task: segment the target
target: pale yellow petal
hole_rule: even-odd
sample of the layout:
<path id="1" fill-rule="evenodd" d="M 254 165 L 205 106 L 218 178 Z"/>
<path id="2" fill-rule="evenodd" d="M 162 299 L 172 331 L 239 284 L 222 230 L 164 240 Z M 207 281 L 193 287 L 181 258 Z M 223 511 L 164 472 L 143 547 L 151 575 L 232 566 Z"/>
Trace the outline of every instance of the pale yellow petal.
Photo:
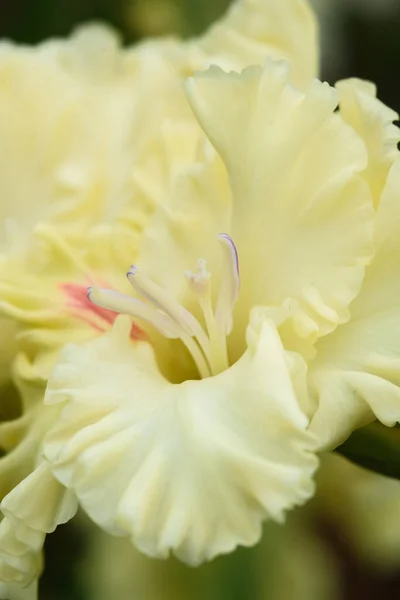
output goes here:
<path id="1" fill-rule="evenodd" d="M 240 74 L 223 72 L 215 67 L 191 79 L 188 85 L 188 95 L 195 112 L 206 133 L 224 160 L 230 177 L 233 199 L 231 234 L 237 246 L 240 259 L 242 288 L 236 312 L 246 316 L 253 304 L 280 306 L 285 302 L 295 307 L 297 332 L 304 337 L 325 335 L 349 317 L 348 306 L 359 290 L 372 250 L 372 203 L 369 189 L 359 174 L 366 166 L 367 156 L 363 141 L 334 113 L 337 103 L 337 92 L 327 84 L 314 80 L 304 94 L 289 84 L 289 69 L 286 64 L 268 61 L 263 69 L 256 67 L 246 69 Z"/>
<path id="2" fill-rule="evenodd" d="M 392 123 L 399 118 L 398 114 L 380 101 L 377 97 L 376 86 L 369 82 L 357 79 L 346 79 L 335 84 L 340 94 L 340 113 L 342 117 L 362 138 L 366 145 L 368 153 L 368 164 L 363 176 L 369 185 L 373 196 L 375 207 L 379 204 L 384 186 L 391 166 L 399 154 L 398 149 L 398 144 L 400 140 L 400 129 Z"/>
<path id="3" fill-rule="evenodd" d="M 73 517 L 77 508 L 76 502 L 71 494 L 64 489 L 51 474 L 51 469 L 47 463 L 43 462 L 6 497 L 1 504 L 1 509 L 6 518 L 14 522 L 19 522 L 27 527 L 43 533 L 52 533 L 58 525 L 65 523 Z M 18 527 L 16 527 L 16 535 L 19 539 Z"/>
<path id="4" fill-rule="evenodd" d="M 187 297 L 188 287 L 184 275 L 185 271 L 194 269 L 199 258 L 204 258 L 212 265 L 213 273 L 218 267 L 217 255 L 221 254 L 217 241 L 217 235 L 230 227 L 231 213 L 231 198 L 228 180 L 225 168 L 215 151 L 207 142 L 201 155 L 191 164 L 182 169 L 164 202 L 155 213 L 142 237 L 138 263 L 142 268 L 162 286 L 169 290 L 179 299 Z M 162 261 L 160 253 L 154 250 L 162 248 Z"/>
<path id="5" fill-rule="evenodd" d="M 43 355 L 39 354 L 36 360 L 29 364 L 24 356 L 18 355 L 15 371 L 21 370 L 15 376 L 17 391 L 18 412 L 9 420 L 0 423 L 0 447 L 2 455 L 0 459 L 0 501 L 25 479 L 30 475 L 35 468 L 40 457 L 40 446 L 44 435 L 58 415 L 59 411 L 58 407 L 43 407 L 43 399 L 47 380 L 51 372 L 46 365 L 44 373 L 40 375 L 41 368 Z"/>
<path id="6" fill-rule="evenodd" d="M 5 497 L 1 504 L 1 510 L 4 516 L 0 526 L 0 581 L 7 583 L 13 583 L 28 587 L 40 574 L 42 567 L 41 551 L 43 546 L 46 534 L 53 532 L 58 525 L 67 522 L 75 515 L 77 508 L 77 503 L 73 494 L 62 486 L 54 477 L 47 462 L 43 462 Z"/>
<path id="7" fill-rule="evenodd" d="M 103 528 L 117 535 L 130 535 L 136 546 L 149 555 L 164 557 L 171 551 L 184 561 L 195 564 L 233 550 L 238 545 L 252 545 L 260 538 L 262 521 L 267 518 L 283 521 L 285 510 L 308 499 L 313 493 L 312 477 L 317 461 L 313 453 L 314 438 L 306 431 L 308 421 L 299 407 L 280 340 L 273 326 L 255 315 L 248 330 L 248 350 L 236 364 L 220 375 L 198 381 L 191 380 L 178 385 L 169 383 L 159 374 L 151 347 L 147 343 L 131 344 L 127 336 L 126 321 L 119 319 L 112 333 L 82 347 L 66 347 L 49 383 L 46 399 L 47 403 L 65 404 L 60 419 L 45 438 L 44 451 L 60 481 L 74 491 L 88 515 Z"/>
<path id="8" fill-rule="evenodd" d="M 378 212 L 375 237 L 377 249 L 373 262 L 368 268 L 361 292 L 351 306 L 351 320 L 317 343 L 317 358 L 311 366 L 310 381 L 313 393 L 320 403 L 310 427 L 320 436 L 323 445 L 337 445 L 354 429 L 375 417 L 390 427 L 400 420 L 400 203 L 400 161 L 396 160 L 391 170 Z"/>
<path id="9" fill-rule="evenodd" d="M 2 213 L 8 220 L 7 230 L 28 227 L 42 219 L 59 219 L 65 228 L 71 222 L 66 220 L 68 215 L 80 221 L 95 220 L 111 209 L 110 200 L 125 194 L 130 167 L 129 158 L 132 154 L 129 140 L 130 130 L 126 122 L 132 122 L 133 100 L 136 96 L 133 80 L 129 81 L 122 60 L 122 53 L 114 34 L 106 29 L 98 27 L 84 30 L 69 39 L 49 42 L 33 47 L 3 43 L 0 48 L 1 95 L 0 106 L 0 130 L 2 138 L 7 140 L 7 147 L 1 165 L 1 179 Z M 29 97 L 29 111 L 26 110 L 26 97 Z M 93 210 L 91 216 L 87 212 L 88 206 Z"/>
<path id="10" fill-rule="evenodd" d="M 166 41 L 138 46 L 133 49 L 122 49 L 118 38 L 111 29 L 100 26 L 88 26 L 80 29 L 69 38 L 53 40 L 31 47 L 5 43 L 0 44 L 0 135 L 8 142 L 0 168 L 2 201 L 0 215 L 7 218 L 0 234 L 0 250 L 9 249 L 10 241 L 23 245 L 27 230 L 40 221 L 57 221 L 60 227 L 73 233 L 87 225 L 107 225 L 125 218 L 131 223 L 143 217 L 132 199 L 135 193 L 134 169 L 136 165 L 158 160 L 154 146 L 159 138 L 159 131 L 165 119 L 194 120 L 180 85 L 187 72 L 184 68 L 184 44 Z M 26 110 L 26 97 L 29 97 L 29 111 Z"/>
<path id="11" fill-rule="evenodd" d="M 72 34 L 69 43 L 64 39 L 54 38 L 46 41 L 37 47 L 37 52 L 49 60 L 53 60 L 69 73 L 81 78 L 84 82 L 88 80 L 99 83 L 115 76 L 117 70 L 123 66 L 120 36 L 116 30 L 104 24 L 94 23 L 78 27 Z"/>
<path id="12" fill-rule="evenodd" d="M 292 81 L 299 86 L 304 86 L 318 74 L 318 45 L 316 20 L 307 1 L 300 0 L 238 0 L 232 4 L 228 13 L 197 42 L 210 58 L 210 63 L 221 66 L 225 70 L 239 70 L 250 65 L 263 64 L 266 57 L 288 60 L 292 66 Z"/>

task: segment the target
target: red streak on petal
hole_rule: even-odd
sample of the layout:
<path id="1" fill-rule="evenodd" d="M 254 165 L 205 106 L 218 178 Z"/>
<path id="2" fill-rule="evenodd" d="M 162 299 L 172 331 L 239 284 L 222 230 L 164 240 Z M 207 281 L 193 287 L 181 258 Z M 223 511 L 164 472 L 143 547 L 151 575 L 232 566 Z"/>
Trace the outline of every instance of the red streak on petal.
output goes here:
<path id="1" fill-rule="evenodd" d="M 106 309 L 100 307 L 92 303 L 87 296 L 87 287 L 83 285 L 71 283 L 65 283 L 60 286 L 63 293 L 67 296 L 68 300 L 67 306 L 74 310 L 72 311 L 75 316 L 86 323 L 97 331 L 106 331 L 113 324 L 119 313 Z M 134 322 L 132 322 L 131 335 L 131 339 L 136 340 L 148 339 L 146 333 Z"/>

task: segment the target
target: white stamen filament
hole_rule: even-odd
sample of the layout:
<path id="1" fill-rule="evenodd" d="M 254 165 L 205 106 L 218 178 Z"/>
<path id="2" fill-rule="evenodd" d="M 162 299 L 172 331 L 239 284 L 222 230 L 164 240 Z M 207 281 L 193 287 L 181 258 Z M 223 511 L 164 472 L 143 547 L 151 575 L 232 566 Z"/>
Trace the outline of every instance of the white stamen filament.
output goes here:
<path id="1" fill-rule="evenodd" d="M 176 299 L 142 272 L 135 266 L 132 265 L 127 275 L 128 280 L 137 293 L 141 295 L 168 315 L 174 321 L 178 324 L 182 330 L 190 337 L 196 337 L 205 355 L 209 354 L 209 340 L 197 319 L 188 311 L 176 301 Z"/>
<path id="2" fill-rule="evenodd" d="M 191 289 L 203 313 L 206 332 L 194 315 L 177 302 L 175 298 L 136 267 L 132 266 L 127 274 L 127 278 L 136 292 L 147 300 L 147 302 L 114 291 L 91 287 L 88 291 L 88 298 L 98 306 L 143 320 L 155 327 L 160 333 L 171 339 L 181 339 L 191 355 L 202 378 L 218 374 L 229 367 L 226 336 L 232 329 L 232 311 L 238 295 L 239 283 L 238 257 L 234 243 L 227 234 L 220 234 L 219 239 L 224 249 L 223 273 L 215 313 L 212 306 L 211 276 L 207 269 L 207 262 L 199 258 L 195 272 L 187 271 L 185 275 Z"/>
<path id="3" fill-rule="evenodd" d="M 193 325 L 194 316 L 175 301 L 177 300 L 164 289 L 139 270 L 136 266 L 132 265 L 127 274 L 128 280 L 136 292 L 145 298 L 151 303 L 166 313 L 181 326 L 184 331 L 190 336 L 194 336 Z"/>
<path id="4" fill-rule="evenodd" d="M 186 334 L 180 336 L 180 338 L 189 351 L 195 363 L 200 374 L 201 378 L 205 378 L 209 377 L 212 373 L 210 366 L 204 354 L 195 339 L 194 339 Z"/>
<path id="5" fill-rule="evenodd" d="M 179 339 L 181 336 L 181 331 L 178 325 L 167 315 L 138 299 L 109 289 L 101 289 L 93 286 L 88 288 L 87 296 L 89 300 L 98 306 L 118 313 L 125 314 L 143 320 L 157 329 L 164 336 L 171 339 Z"/>
<path id="6" fill-rule="evenodd" d="M 194 294 L 202 310 L 208 334 L 209 346 L 209 350 L 208 355 L 212 373 L 216 374 L 225 370 L 228 366 L 228 360 L 226 338 L 225 334 L 217 324 L 212 306 L 210 274 L 207 270 L 207 265 L 204 259 L 197 260 L 197 267 L 195 272 L 186 271 L 185 275 Z"/>
<path id="7" fill-rule="evenodd" d="M 113 290 L 101 289 L 91 286 L 88 290 L 87 294 L 90 301 L 99 306 L 122 314 L 126 314 L 145 321 L 157 329 L 161 334 L 170 339 L 180 339 L 188 349 L 194 360 L 202 378 L 210 376 L 210 370 L 204 356 L 196 342 L 191 336 L 181 329 L 179 325 L 171 319 L 168 315 L 136 298 L 122 294 Z"/>

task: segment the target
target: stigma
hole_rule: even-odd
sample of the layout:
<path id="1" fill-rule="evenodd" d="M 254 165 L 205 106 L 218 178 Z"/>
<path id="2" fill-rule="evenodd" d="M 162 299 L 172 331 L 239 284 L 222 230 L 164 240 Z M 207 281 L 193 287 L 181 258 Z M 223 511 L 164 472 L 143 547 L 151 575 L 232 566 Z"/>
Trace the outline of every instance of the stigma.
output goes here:
<path id="1" fill-rule="evenodd" d="M 187 271 L 181 275 L 186 278 L 189 289 L 200 309 L 202 316 L 202 323 L 189 311 L 177 301 L 175 297 L 149 277 L 136 266 L 131 266 L 126 277 L 136 293 L 136 297 L 125 295 L 113 290 L 90 286 L 87 291 L 88 300 L 98 307 L 115 313 L 131 315 L 136 320 L 142 320 L 166 337 L 172 339 L 180 339 L 191 355 L 201 377 L 206 378 L 226 370 L 229 366 L 227 347 L 227 337 L 231 332 L 233 324 L 233 310 L 238 297 L 240 280 L 238 255 L 236 247 L 232 239 L 228 234 L 222 233 L 217 237 L 222 253 L 222 263 L 221 276 L 214 306 L 212 291 L 212 277 L 205 259 L 199 257 L 194 271 Z"/>

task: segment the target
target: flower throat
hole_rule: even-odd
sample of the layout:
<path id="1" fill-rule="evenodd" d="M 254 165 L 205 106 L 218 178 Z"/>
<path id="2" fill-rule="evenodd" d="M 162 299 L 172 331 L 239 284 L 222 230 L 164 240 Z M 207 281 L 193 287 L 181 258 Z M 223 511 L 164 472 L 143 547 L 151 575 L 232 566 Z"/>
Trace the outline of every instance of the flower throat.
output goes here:
<path id="1" fill-rule="evenodd" d="M 218 374 L 228 368 L 227 338 L 233 327 L 233 310 L 239 293 L 239 264 L 237 250 L 233 241 L 229 235 L 223 233 L 218 235 L 223 255 L 222 274 L 215 307 L 213 307 L 211 289 L 211 275 L 207 268 L 207 262 L 203 259 L 198 259 L 195 271 L 188 271 L 184 273 L 191 291 L 201 309 L 204 319 L 204 328 L 193 314 L 186 309 L 166 290 L 160 286 L 135 266 L 131 266 L 127 274 L 128 280 L 139 297 L 132 297 L 113 290 L 89 287 L 87 293 L 88 299 L 99 307 L 130 316 L 145 321 L 167 338 L 181 340 L 190 353 L 202 378 Z"/>

